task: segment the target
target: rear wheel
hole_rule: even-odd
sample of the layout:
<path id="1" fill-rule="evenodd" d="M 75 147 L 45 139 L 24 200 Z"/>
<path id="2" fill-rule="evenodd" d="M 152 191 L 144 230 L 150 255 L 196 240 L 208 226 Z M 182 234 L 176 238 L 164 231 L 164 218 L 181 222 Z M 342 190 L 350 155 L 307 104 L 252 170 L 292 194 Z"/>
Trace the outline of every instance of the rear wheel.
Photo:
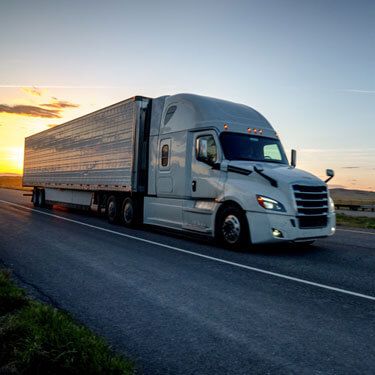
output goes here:
<path id="1" fill-rule="evenodd" d="M 38 201 L 38 207 L 44 207 L 45 205 L 45 193 L 44 189 L 38 189 L 38 197 L 37 195 Z"/>
<path id="2" fill-rule="evenodd" d="M 34 207 L 39 207 L 39 189 L 35 188 L 34 187 L 33 193 L 32 200 Z"/>
<path id="3" fill-rule="evenodd" d="M 248 224 L 244 213 L 241 208 L 234 205 L 229 205 L 224 207 L 219 214 L 216 226 L 216 236 L 219 244 L 234 250 L 238 250 L 248 245 L 249 241 L 249 237 Z"/>
<path id="4" fill-rule="evenodd" d="M 44 189 L 34 188 L 32 200 L 34 207 L 45 207 L 45 193 Z"/>
<path id="5" fill-rule="evenodd" d="M 108 222 L 112 224 L 117 223 L 119 220 L 119 213 L 120 215 L 117 198 L 113 195 L 108 198 L 106 210 Z"/>
<path id="6" fill-rule="evenodd" d="M 137 207 L 136 202 L 133 198 L 129 197 L 125 198 L 122 205 L 121 216 L 122 221 L 124 225 L 130 227 L 135 226 L 138 222 L 138 218 L 139 214 L 137 211 Z"/>

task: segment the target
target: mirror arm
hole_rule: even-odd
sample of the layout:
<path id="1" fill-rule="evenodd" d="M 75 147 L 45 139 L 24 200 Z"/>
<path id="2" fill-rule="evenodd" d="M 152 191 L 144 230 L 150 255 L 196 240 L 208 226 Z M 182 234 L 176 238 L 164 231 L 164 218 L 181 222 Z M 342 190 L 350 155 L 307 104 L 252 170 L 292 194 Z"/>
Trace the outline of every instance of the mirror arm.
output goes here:
<path id="1" fill-rule="evenodd" d="M 330 176 L 329 178 L 325 180 L 325 183 L 327 183 L 335 176 Z"/>

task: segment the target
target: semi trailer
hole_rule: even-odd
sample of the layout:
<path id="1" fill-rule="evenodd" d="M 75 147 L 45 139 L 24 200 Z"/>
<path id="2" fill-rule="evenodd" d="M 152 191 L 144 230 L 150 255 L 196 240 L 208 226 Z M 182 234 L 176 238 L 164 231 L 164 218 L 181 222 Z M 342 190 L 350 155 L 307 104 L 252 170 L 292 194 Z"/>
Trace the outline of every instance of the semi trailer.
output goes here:
<path id="1" fill-rule="evenodd" d="M 26 138 L 25 144 L 23 186 L 33 187 L 32 201 L 35 207 L 48 207 L 55 204 L 98 211 L 106 215 L 110 223 L 121 223 L 127 226 L 134 226 L 140 223 L 215 237 L 220 243 L 232 248 L 254 244 L 296 242 L 312 243 L 315 239 L 332 235 L 335 231 L 335 214 L 327 183 L 334 175 L 333 170 L 327 170 L 328 179 L 324 181 L 305 171 L 296 168 L 296 153 L 293 149 L 290 164 L 277 133 L 263 115 L 248 106 L 218 99 L 190 94 L 178 94 L 153 98 L 136 96 L 105 108 Z"/>

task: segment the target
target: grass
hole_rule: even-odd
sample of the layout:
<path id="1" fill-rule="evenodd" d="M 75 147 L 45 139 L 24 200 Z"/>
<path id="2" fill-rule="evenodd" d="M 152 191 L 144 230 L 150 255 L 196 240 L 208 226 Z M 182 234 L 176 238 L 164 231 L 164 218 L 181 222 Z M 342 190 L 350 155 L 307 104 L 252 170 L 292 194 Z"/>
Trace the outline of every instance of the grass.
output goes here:
<path id="1" fill-rule="evenodd" d="M 68 314 L 45 304 L 29 299 L 23 290 L 15 286 L 11 280 L 9 272 L 1 270 L 0 275 L 0 374 L 134 374 L 134 365 L 119 355 L 113 353 L 104 340 L 93 333 L 85 327 L 76 323 Z"/>
<path id="2" fill-rule="evenodd" d="M 337 213 L 336 216 L 337 224 L 340 225 L 355 227 L 370 229 L 375 229 L 375 218 L 365 217 L 354 217 L 339 213 Z"/>

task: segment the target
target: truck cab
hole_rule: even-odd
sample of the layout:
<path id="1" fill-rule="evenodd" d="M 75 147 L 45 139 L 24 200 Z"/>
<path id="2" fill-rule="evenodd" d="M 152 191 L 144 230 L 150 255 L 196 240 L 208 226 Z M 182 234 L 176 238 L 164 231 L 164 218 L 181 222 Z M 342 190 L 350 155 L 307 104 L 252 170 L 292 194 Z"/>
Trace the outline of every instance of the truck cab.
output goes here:
<path id="1" fill-rule="evenodd" d="M 310 242 L 317 238 L 333 235 L 335 228 L 335 217 L 334 208 L 326 183 L 308 172 L 296 168 L 289 163 L 277 134 L 269 122 L 258 112 L 247 106 L 222 100 L 190 94 L 180 94 L 153 99 L 149 137 L 149 160 L 147 193 L 144 198 L 144 223 L 209 235 L 217 238 L 221 243 L 234 248 L 249 244 L 259 244 L 292 241 Z"/>

